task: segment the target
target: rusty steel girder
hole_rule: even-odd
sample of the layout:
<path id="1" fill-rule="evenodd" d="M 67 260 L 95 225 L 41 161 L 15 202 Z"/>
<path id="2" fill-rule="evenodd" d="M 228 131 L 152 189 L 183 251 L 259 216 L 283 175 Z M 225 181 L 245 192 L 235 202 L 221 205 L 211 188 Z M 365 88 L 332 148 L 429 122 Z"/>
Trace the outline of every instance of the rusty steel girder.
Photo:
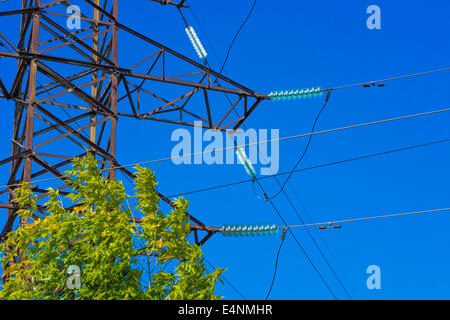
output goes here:
<path id="1" fill-rule="evenodd" d="M 0 98 L 9 99 L 14 105 L 14 119 L 11 157 L 0 161 L 0 166 L 9 163 L 11 167 L 7 187 L 0 190 L 0 194 L 9 193 L 9 203 L 1 203 L 0 208 L 8 209 L 7 222 L 1 234 L 2 238 L 13 229 L 17 208 L 13 203 L 15 186 L 22 181 L 30 182 L 41 200 L 48 196 L 42 181 L 36 180 L 49 173 L 59 179 L 51 185 L 62 192 L 69 187 L 63 172 L 74 157 L 92 153 L 111 179 L 115 179 L 118 170 L 130 178 L 135 176 L 117 163 L 117 119 L 124 117 L 220 130 L 236 130 L 264 99 L 269 99 L 268 95 L 259 94 L 240 84 L 124 25 L 119 22 L 119 0 L 22 0 L 21 7 L 11 11 L 0 12 L 0 40 L 6 44 L 0 47 L 0 59 L 17 64 L 17 71 L 11 78 L 0 73 Z M 189 214 L 189 219 L 196 243 L 202 244 L 221 229 L 207 226 Z M 138 44 L 133 55 L 135 60 L 119 61 L 119 30 L 123 36 Z M 179 8 L 187 7 L 185 1 L 153 0 L 163 5 L 173 5 Z M 86 26 L 72 30 L 66 22 L 74 16 Z M 65 154 L 57 147 L 63 141 L 74 146 Z M 232 101 L 231 106 L 217 101 L 225 95 Z M 232 118 L 232 110 L 241 110 L 242 117 Z M 172 202 L 160 193 L 161 200 L 172 206 Z M 39 212 L 45 216 L 45 206 L 39 205 Z M 197 234 L 201 231 L 207 234 L 201 239 Z M 3 23 L 6 18 L 12 23 Z"/>

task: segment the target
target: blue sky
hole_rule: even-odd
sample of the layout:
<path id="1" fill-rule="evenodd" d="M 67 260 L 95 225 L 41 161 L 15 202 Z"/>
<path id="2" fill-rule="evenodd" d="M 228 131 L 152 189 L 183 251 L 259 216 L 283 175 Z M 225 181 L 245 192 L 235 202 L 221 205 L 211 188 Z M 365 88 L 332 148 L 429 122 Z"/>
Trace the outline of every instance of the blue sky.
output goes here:
<path id="1" fill-rule="evenodd" d="M 416 0 L 380 1 L 282 1 L 258 0 L 252 16 L 238 38 L 224 71 L 225 75 L 260 93 L 268 93 L 272 90 L 304 88 L 318 85 L 327 88 L 442 68 L 449 67 L 450 45 L 448 39 L 450 3 L 444 0 L 424 2 Z M 344 224 L 341 230 L 310 230 L 353 299 L 449 299 L 450 280 L 447 276 L 450 260 L 447 254 L 449 215 L 441 213 Z M 449 207 L 449 145 L 444 144 L 294 174 L 285 191 L 306 223 Z M 353 88 L 334 91 L 317 126 L 317 131 L 446 108 L 450 103 L 447 93 L 450 71 L 431 75 L 388 82 L 384 88 Z M 450 137 L 448 113 L 429 116 L 315 136 L 301 168 Z M 204 255 L 214 264 L 227 269 L 224 275 L 248 299 L 264 299 L 272 279 L 276 253 L 280 243 L 280 237 L 227 238 L 217 234 L 203 246 Z M 247 184 L 189 195 L 190 212 L 207 225 L 220 226 L 224 224 L 282 223 L 269 204 L 255 197 L 251 184 Z M 231 0 L 226 2 L 188 1 L 192 9 L 185 10 L 186 17 L 201 39 L 214 69 L 219 69 L 234 34 L 251 7 L 252 1 Z M 192 58 L 197 59 L 184 30 L 184 25 L 175 8 L 138 0 L 132 3 L 121 0 L 120 22 Z M 289 234 L 280 253 L 277 276 L 271 295 L 271 299 L 329 299 L 333 298 Z M 121 119 L 118 126 L 118 162 L 126 164 L 168 157 L 175 143 L 169 140 L 176 125 Z M 248 178 L 241 165 L 175 165 L 168 161 L 149 166 L 156 172 L 160 192 L 169 195 Z M 324 99 L 318 98 L 291 102 L 263 102 L 245 123 L 249 129 L 279 129 L 282 137 L 308 132 Z M 296 228 L 293 232 L 338 298 L 345 299 L 346 295 L 304 230 Z M 306 138 L 280 142 L 280 173 L 292 169 L 305 146 Z M 2 158 L 9 157 L 13 106 L 10 102 L 0 101 L 3 123 L 0 127 L 0 150 Z M 284 195 L 280 195 L 273 203 L 290 225 L 301 224 Z M 366 286 L 366 267 L 377 264 L 381 269 L 381 290 L 369 290 Z M 366 8 L 374 3 L 381 8 L 381 30 L 368 30 Z M 241 299 L 226 283 L 218 286 L 217 293 L 228 299 Z M 127 47 L 119 61 L 125 61 L 141 50 L 124 42 L 120 48 Z M 277 191 L 277 185 L 272 178 L 261 182 L 270 195 Z M 16 0 L 0 4 L 0 10 L 13 9 Z M 5 185 L 10 168 L 3 165 L 0 172 Z M 197 15 L 201 28 L 191 13 Z"/>

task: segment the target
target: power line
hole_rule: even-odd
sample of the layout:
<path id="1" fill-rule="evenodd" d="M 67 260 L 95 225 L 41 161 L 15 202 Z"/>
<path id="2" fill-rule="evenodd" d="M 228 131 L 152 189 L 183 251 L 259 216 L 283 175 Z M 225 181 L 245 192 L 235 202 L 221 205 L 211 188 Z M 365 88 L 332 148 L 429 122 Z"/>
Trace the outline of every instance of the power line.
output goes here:
<path id="1" fill-rule="evenodd" d="M 446 211 L 450 211 L 450 208 L 440 208 L 442 209 L 437 209 L 418 211 L 402 213 L 376 216 L 367 217 L 350 219 L 330 221 L 328 222 L 322 222 L 306 224 L 296 225 L 287 227 L 290 229 L 308 227 L 314 226 L 318 226 L 331 225 L 341 223 L 356 222 L 372 220 L 390 218 L 395 217 L 415 215 L 419 214 L 432 213 L 442 212 Z M 279 228 L 284 228 L 283 226 Z"/>
<path id="2" fill-rule="evenodd" d="M 446 67 L 444 68 L 436 69 L 418 73 L 415 73 L 397 76 L 392 77 L 379 80 L 374 80 L 365 82 L 355 83 L 347 85 L 338 86 L 324 89 L 317 88 L 313 93 L 318 94 L 335 90 L 345 89 L 350 88 L 363 86 L 364 87 L 369 87 L 373 86 L 384 87 L 384 83 L 386 82 L 403 79 L 432 74 L 441 72 L 450 71 L 450 67 Z M 272 93 L 279 93 L 277 94 L 283 93 L 279 96 L 271 96 L 278 98 L 283 97 L 288 98 L 286 97 L 296 98 L 301 97 L 305 97 L 308 95 L 304 93 L 300 96 L 296 96 L 294 92 L 292 95 L 289 91 L 282 91 L 278 92 L 276 91 Z"/>
<path id="3" fill-rule="evenodd" d="M 337 165 L 370 158 L 405 151 L 433 145 L 448 142 L 450 141 L 450 139 L 445 139 L 441 140 L 433 141 L 427 143 L 404 147 L 376 153 L 369 154 L 365 155 L 337 161 L 328 163 L 320 164 L 313 166 L 295 170 L 294 172 L 301 172 L 326 167 Z M 204 188 L 186 192 L 175 194 L 168 196 L 168 198 L 171 198 L 209 191 L 233 186 L 246 183 L 254 181 L 251 179 L 247 179 L 220 185 L 212 186 Z M 282 172 L 277 174 L 260 177 L 257 179 L 262 180 L 267 179 L 278 176 L 286 175 L 291 172 Z M 45 182 L 55 180 L 60 178 L 51 178 L 32 181 L 31 183 Z M 4 188 L 14 186 L 20 186 L 17 184 L 11 184 L 13 185 L 0 186 L 0 188 Z"/>
<path id="4" fill-rule="evenodd" d="M 288 230 L 289 232 L 294 239 L 300 249 L 305 256 L 307 260 L 311 265 L 322 282 L 333 297 L 336 301 L 337 300 L 337 296 L 336 295 L 327 282 L 317 267 L 309 256 L 305 249 L 297 239 L 294 234 L 289 228 Z M 268 200 L 270 201 L 268 201 L 274 210 L 282 221 L 284 223 L 285 227 L 288 227 L 288 225 L 284 218 L 281 215 L 279 211 L 271 199 Z M 266 193 L 264 189 L 258 180 L 256 180 L 257 183 L 263 192 L 264 193 Z"/>
<path id="5" fill-rule="evenodd" d="M 272 290 L 277 272 L 278 263 L 279 259 L 280 252 L 285 240 L 286 234 L 286 229 L 284 229 L 281 238 L 281 242 L 276 256 L 275 263 L 274 272 L 271 284 L 265 299 L 266 300 L 268 299 Z"/>
<path id="6" fill-rule="evenodd" d="M 303 253 L 325 286 L 334 298 L 334 299 L 338 299 L 335 294 L 325 279 L 304 248 L 300 243 L 292 232 L 288 230 Z M 272 207 L 279 217 L 283 222 L 286 227 L 287 223 L 275 205 L 272 201 L 272 199 L 268 199 L 268 200 Z M 256 182 L 261 189 L 264 194 L 266 194 L 266 192 L 261 184 L 258 179 L 252 180 L 252 181 Z M 298 212 L 292 202 L 290 201 L 291 205 L 298 216 Z M 238 148 L 237 143 L 233 140 L 236 149 Z M 287 194 L 283 191 L 286 197 L 290 200 Z M 275 275 L 274 276 L 271 287 L 273 286 L 273 282 L 275 278 Z M 275 179 L 279 185 L 279 181 L 275 178 Z M 277 260 L 278 261 L 279 252 L 278 251 Z M 283 233 L 283 238 L 285 237 L 285 233 Z M 275 269 L 275 274 L 276 274 L 277 269 Z M 281 245 L 279 250 L 281 250 Z M 343 289 L 347 292 L 345 288 Z M 245 129 L 245 124 L 244 127 Z M 270 290 L 269 293 L 270 295 Z"/>
<path id="7" fill-rule="evenodd" d="M 442 143 L 450 141 L 450 139 L 444 139 L 442 140 L 432 141 L 427 143 L 394 149 L 389 150 L 381 152 L 364 155 L 334 162 L 321 164 L 309 167 L 294 170 L 294 173 L 299 172 L 308 171 L 314 169 L 336 165 L 355 161 L 369 158 L 376 157 L 388 154 L 400 152 L 428 146 Z M 225 184 L 213 186 L 209 187 L 186 192 L 170 195 L 169 198 L 177 197 L 192 194 L 233 186 L 246 183 L 254 181 L 251 179 L 242 180 Z M 261 180 L 279 176 L 286 175 L 290 173 L 290 171 L 286 172 L 283 172 L 276 174 L 260 177 L 257 179 Z"/>
<path id="8" fill-rule="evenodd" d="M 352 297 L 341 279 L 338 275 L 335 269 L 317 242 L 316 239 L 311 232 L 309 228 L 304 228 L 314 243 L 328 266 L 343 289 L 350 300 L 352 300 Z M 326 250 L 328 251 L 328 255 L 334 260 L 335 264 L 341 273 L 345 281 L 345 273 L 340 266 L 338 261 L 333 254 L 332 250 L 328 247 L 327 242 L 320 238 L 320 234 L 316 234 L 317 238 L 321 239 L 324 245 Z M 291 188 L 298 200 L 304 212 L 309 218 L 311 222 L 313 220 L 297 193 L 294 187 L 290 184 Z M 301 223 L 304 224 L 303 218 L 298 214 L 296 209 L 294 209 Z M 286 191 L 282 192 L 287 195 Z M 289 202 L 293 202 L 288 198 Z M 355 292 L 354 288 L 351 289 Z"/>
<path id="9" fill-rule="evenodd" d="M 423 72 L 404 75 L 391 77 L 389 78 L 378 80 L 371 81 L 352 84 L 340 86 L 335 87 L 321 90 L 323 92 L 331 90 L 337 90 L 368 85 L 373 85 L 401 79 L 404 79 L 414 77 L 431 74 L 447 71 L 450 71 L 450 67 L 444 67 L 446 68 L 437 69 Z"/>
<path id="10" fill-rule="evenodd" d="M 265 144 L 277 141 L 282 141 L 300 138 L 307 137 L 314 135 L 337 132 L 350 129 L 357 128 L 396 121 L 401 120 L 424 116 L 442 113 L 450 111 L 450 108 L 436 110 L 422 113 L 420 113 L 381 120 L 380 120 L 353 125 L 319 131 L 314 132 L 295 135 L 287 137 L 251 143 L 235 146 L 221 148 L 205 151 L 179 156 L 174 157 L 164 158 L 137 163 L 119 166 L 115 166 L 108 168 L 102 170 L 105 171 L 116 169 L 124 168 L 134 166 L 174 160 L 199 155 L 206 154 L 233 149 L 237 148 L 235 147 L 241 148 L 254 145 Z"/>
<path id="11" fill-rule="evenodd" d="M 292 230 L 290 229 L 315 226 L 322 226 L 327 225 L 331 226 L 338 223 L 356 222 L 390 218 L 394 217 L 407 216 L 421 214 L 437 213 L 438 212 L 450 211 L 450 208 L 444 208 L 440 209 L 425 210 L 410 212 L 384 215 L 368 217 L 349 219 L 324 222 L 306 224 L 289 226 L 280 227 L 283 231 L 283 232 Z M 269 292 L 266 298 L 267 299 L 272 289 L 277 271 L 277 268 L 280 251 L 284 241 L 283 237 L 282 242 L 278 250 L 276 261 L 274 274 L 271 286 L 270 287 Z M 301 245 L 297 242 L 305 254 L 308 260 L 312 263 L 309 257 L 306 253 Z M 324 282 L 332 294 L 336 299 L 336 297 L 330 287 Z M 312 264 L 318 273 L 322 280 L 324 280 L 316 268 L 314 264 Z M 292 231 L 291 234 L 294 238 L 297 241 Z M 280 215 L 277 209 L 274 207 L 277 213 Z M 285 223 L 284 219 L 280 216 L 284 223 Z M 270 199 L 270 203 L 274 206 L 272 202 Z"/>
<path id="12" fill-rule="evenodd" d="M 256 0 L 254 0 L 253 4 L 248 14 L 243 22 L 237 31 L 227 51 L 226 57 L 219 72 L 219 73 L 223 73 L 222 72 L 229 57 L 229 55 L 234 44 L 240 32 L 243 28 L 247 22 L 251 15 L 253 11 L 256 4 Z"/>
<path id="13" fill-rule="evenodd" d="M 352 298 L 349 292 L 340 278 L 329 260 L 310 231 L 309 228 L 305 228 L 306 231 L 308 235 L 313 242 L 314 245 L 317 249 L 322 257 L 334 276 L 337 280 L 339 284 L 343 289 L 345 293 L 350 300 L 352 300 Z M 286 190 L 282 190 L 282 191 L 286 197 L 289 203 L 293 209 L 296 215 L 302 224 L 304 224 L 304 221 L 297 210 L 292 201 L 285 191 Z"/>
<path id="14" fill-rule="evenodd" d="M 392 118 L 353 125 L 330 129 L 308 133 L 301 134 L 282 138 L 267 140 L 266 141 L 250 143 L 231 147 L 220 148 L 212 150 L 199 152 L 181 156 L 160 159 L 133 164 L 126 165 L 122 166 L 118 166 L 106 169 L 107 170 L 122 168 L 143 164 L 153 163 L 178 159 L 188 157 L 222 151 L 233 149 L 236 147 L 240 148 L 250 146 L 269 143 L 277 141 L 282 141 L 322 134 L 335 132 L 345 130 L 362 127 L 385 123 L 395 121 L 436 114 L 450 111 L 450 108 L 446 108 L 433 111 Z"/>
<path id="15" fill-rule="evenodd" d="M 353 218 L 338 220 L 332 220 L 321 222 L 289 226 L 285 224 L 284 226 L 274 227 L 279 230 L 287 230 L 289 231 L 296 228 L 306 228 L 314 226 L 318 226 L 322 229 L 331 228 L 335 227 L 335 228 L 339 229 L 343 226 L 337 224 L 353 222 L 357 222 L 374 220 L 383 219 L 406 216 L 416 215 L 420 214 L 441 213 L 446 211 L 450 211 L 450 206 L 449 208 L 445 208 L 425 210 L 392 214 L 373 216 L 357 218 Z M 237 236 L 242 235 L 242 226 L 237 227 L 228 225 L 220 228 L 219 232 L 223 233 L 227 236 Z M 259 228 L 267 226 L 256 225 L 258 226 L 252 226 L 255 228 Z M 230 228 L 235 228 L 235 230 L 230 232 Z M 251 234 L 247 232 L 244 236 L 248 236 Z M 267 235 L 261 233 L 258 235 Z"/>
<path id="16" fill-rule="evenodd" d="M 236 147 L 243 147 L 262 144 L 265 144 L 277 141 L 282 141 L 300 138 L 315 135 L 336 132 L 349 129 L 363 127 L 372 125 L 385 123 L 395 121 L 417 117 L 442 113 L 450 111 L 450 108 L 446 108 L 444 109 L 437 110 L 393 118 L 392 118 L 359 124 L 324 130 L 310 133 L 307 133 L 281 138 L 245 144 L 237 146 Z M 235 145 L 231 147 L 228 147 L 199 152 L 186 155 L 179 156 L 159 159 L 130 164 L 119 166 L 114 166 L 110 168 L 106 168 L 100 171 L 106 171 L 134 166 L 148 164 L 161 162 L 183 158 L 187 157 L 191 157 L 197 155 L 206 154 L 214 152 L 230 150 L 235 148 Z M 62 177 L 54 177 L 52 178 L 32 181 L 31 183 L 43 182 L 60 179 Z M 9 184 L 11 185 L 0 186 L 0 188 L 4 188 L 14 186 L 20 186 L 17 184 Z"/>

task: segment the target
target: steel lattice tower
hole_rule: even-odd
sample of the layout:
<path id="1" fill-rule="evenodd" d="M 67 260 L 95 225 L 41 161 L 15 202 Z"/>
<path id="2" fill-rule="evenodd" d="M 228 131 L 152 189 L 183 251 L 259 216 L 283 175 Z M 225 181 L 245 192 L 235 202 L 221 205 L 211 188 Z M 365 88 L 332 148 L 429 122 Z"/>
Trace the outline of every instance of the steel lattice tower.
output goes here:
<path id="1" fill-rule="evenodd" d="M 14 11 L 0 12 L 0 37 L 5 46 L 0 46 L 0 60 L 17 64 L 17 71 L 14 75 L 0 74 L 0 98 L 8 99 L 14 107 L 14 119 L 11 157 L 0 161 L 0 165 L 10 164 L 10 175 L 7 183 L 8 187 L 0 190 L 0 194 L 9 193 L 9 203 L 0 203 L 0 208 L 7 210 L 7 221 L 1 233 L 2 238 L 13 229 L 17 208 L 12 201 L 15 196 L 14 188 L 22 181 L 31 182 L 34 192 L 39 194 L 40 204 L 37 211 L 44 216 L 48 214 L 43 203 L 47 193 L 44 181 L 34 182 L 49 174 L 59 179 L 51 182 L 52 188 L 60 190 L 61 195 L 69 187 L 63 173 L 74 157 L 92 153 L 111 179 L 115 179 L 118 169 L 133 179 L 133 174 L 117 162 L 117 134 L 133 134 L 118 131 L 118 119 L 124 117 L 165 122 L 177 125 L 198 126 L 194 121 L 200 121 L 202 128 L 221 130 L 236 130 L 255 109 L 261 101 L 270 97 L 255 92 L 232 80 L 124 25 L 119 22 L 119 0 L 22 0 L 22 5 Z M 189 214 L 191 229 L 194 233 L 196 243 L 201 245 L 219 229 L 206 226 Z M 119 38 L 124 39 L 140 50 L 135 50 L 136 61 L 119 61 L 119 48 Z M 85 26 L 72 30 L 67 22 L 72 16 L 74 12 Z M 184 1 L 152 0 L 161 4 L 182 8 L 187 6 Z M 225 94 L 232 100 L 232 104 L 216 103 Z M 232 110 L 239 110 L 241 117 L 233 118 Z M 160 194 L 162 200 L 171 206 L 171 200 Z"/>

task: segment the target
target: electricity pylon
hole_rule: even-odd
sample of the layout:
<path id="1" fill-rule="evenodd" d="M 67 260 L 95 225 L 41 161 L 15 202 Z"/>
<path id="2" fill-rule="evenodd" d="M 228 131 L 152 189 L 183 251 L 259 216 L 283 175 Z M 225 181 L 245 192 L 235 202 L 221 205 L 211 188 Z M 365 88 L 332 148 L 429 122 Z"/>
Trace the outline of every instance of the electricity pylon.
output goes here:
<path id="1" fill-rule="evenodd" d="M 63 173 L 74 157 L 92 153 L 108 177 L 115 180 L 117 170 L 132 178 L 133 174 L 117 162 L 118 119 L 128 117 L 143 121 L 159 121 L 178 125 L 195 126 L 217 130 L 236 130 L 264 99 L 269 99 L 267 95 L 258 94 L 246 87 L 165 46 L 119 22 L 119 0 L 22 0 L 22 6 L 12 11 L 0 12 L 1 29 L 0 35 L 3 45 L 0 49 L 0 60 L 17 64 L 17 72 L 13 74 L 0 74 L 0 97 L 10 100 L 14 105 L 14 121 L 12 139 L 12 156 L 0 161 L 0 165 L 10 164 L 10 174 L 6 188 L 0 189 L 0 194 L 9 193 L 9 203 L 0 203 L 0 208 L 8 210 L 6 223 L 1 234 L 2 238 L 14 228 L 17 207 L 12 201 L 15 196 L 15 189 L 20 181 L 31 182 L 34 192 L 39 194 L 38 212 L 44 216 L 48 213 L 42 203 L 47 195 L 45 178 L 49 175 L 58 178 L 50 184 L 62 194 L 69 186 Z M 220 229 L 207 226 L 189 214 L 190 224 L 197 244 L 202 244 Z M 168 4 L 181 8 L 187 6 L 184 1 L 152 0 L 163 5 Z M 232 102 L 230 106 L 220 101 L 225 93 Z M 126 38 L 127 46 L 119 46 L 119 32 L 121 40 Z M 233 118 L 232 110 L 239 110 L 241 117 Z M 171 200 L 160 194 L 161 199 L 171 206 Z M 129 132 L 120 132 L 121 135 L 134 136 Z M 200 240 L 199 231 L 205 234 Z"/>

